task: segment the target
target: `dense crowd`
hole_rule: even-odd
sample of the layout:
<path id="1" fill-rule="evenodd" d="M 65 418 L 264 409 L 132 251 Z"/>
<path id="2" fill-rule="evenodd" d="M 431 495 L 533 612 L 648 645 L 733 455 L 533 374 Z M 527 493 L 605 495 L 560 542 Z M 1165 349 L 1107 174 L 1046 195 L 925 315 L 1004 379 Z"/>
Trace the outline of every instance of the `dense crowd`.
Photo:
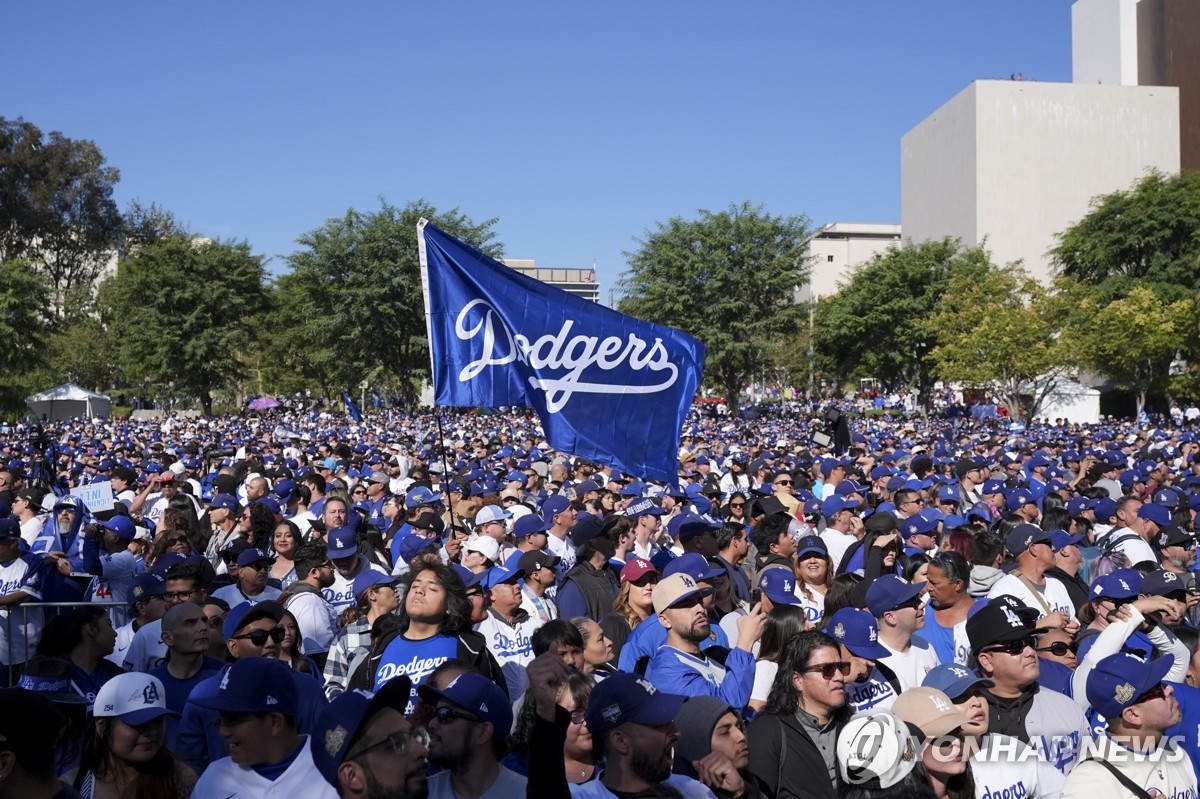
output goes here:
<path id="1" fill-rule="evenodd" d="M 660 485 L 555 451 L 523 413 L 373 414 L 362 420 L 288 411 L 261 416 L 141 421 L 81 420 L 0 428 L 0 659 L 11 687 L 0 689 L 0 799 L 54 797 L 682 797 L 1019 799 L 1112 796 L 1196 799 L 1200 720 L 1195 514 L 1200 507 L 1200 446 L 1185 416 L 1149 423 L 999 425 L 995 420 L 854 420 L 840 456 L 822 418 L 761 417 L 749 422 L 697 412 L 683 431 L 677 483 Z"/>

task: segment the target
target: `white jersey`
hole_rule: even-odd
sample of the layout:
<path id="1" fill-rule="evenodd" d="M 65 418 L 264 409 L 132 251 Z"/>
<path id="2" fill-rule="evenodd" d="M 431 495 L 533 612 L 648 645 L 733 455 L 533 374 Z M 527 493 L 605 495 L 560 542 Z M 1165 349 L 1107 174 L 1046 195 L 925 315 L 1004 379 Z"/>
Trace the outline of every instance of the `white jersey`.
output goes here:
<path id="1" fill-rule="evenodd" d="M 89 601 L 100 602 L 122 602 L 122 606 L 112 606 L 107 609 L 114 626 L 118 628 L 124 626 L 128 620 L 128 605 L 133 581 L 137 574 L 138 564 L 136 557 L 129 550 L 122 550 L 115 553 L 103 553 L 99 555 L 102 568 L 102 574 L 93 578 L 89 588 Z"/>
<path id="2" fill-rule="evenodd" d="M 1065 778 L 1061 772 L 1039 755 L 1036 749 L 1011 736 L 995 734 L 984 735 L 978 751 L 972 754 L 969 761 L 976 791 L 976 799 L 1059 799 L 1064 786 Z"/>
<path id="3" fill-rule="evenodd" d="M 1188 756 L 1167 739 L 1153 753 L 1143 754 L 1125 748 L 1104 736 L 1095 741 L 1096 757 L 1106 760 L 1126 777 L 1152 795 L 1156 792 L 1167 799 L 1195 799 L 1198 789 L 1196 772 Z M 1105 767 L 1097 763 L 1082 761 L 1068 774 L 1062 795 L 1063 799 L 1126 799 L 1135 797 Z"/>
<path id="4" fill-rule="evenodd" d="M 868 710 L 889 710 L 897 698 L 897 694 L 893 687 L 883 676 L 877 668 L 873 668 L 867 678 L 861 682 L 853 683 L 845 683 L 846 702 L 857 712 Z"/>
<path id="5" fill-rule="evenodd" d="M 134 635 L 124 658 L 123 667 L 128 671 L 132 671 L 148 673 L 154 668 L 165 663 L 168 649 L 162 641 L 162 623 L 161 619 L 149 623 L 138 629 Z"/>
<path id="6" fill-rule="evenodd" d="M 0 664 L 9 665 L 21 664 L 33 656 L 36 645 L 40 638 L 43 625 L 43 612 L 41 608 L 31 609 L 10 605 L 0 608 Z M 0 563 L 0 597 L 20 591 L 27 594 L 30 602 L 41 602 L 45 576 L 45 568 L 41 555 L 20 555 L 8 563 Z"/>
<path id="7" fill-rule="evenodd" d="M 302 653 L 307 655 L 327 653 L 330 649 L 338 631 L 338 614 L 319 592 L 302 591 L 292 595 L 284 606 L 295 616 L 302 639 Z"/>
<path id="8" fill-rule="evenodd" d="M 191 795 L 192 799 L 256 799 L 268 797 L 318 799 L 337 799 L 338 793 L 323 777 L 313 761 L 308 736 L 301 736 L 303 742 L 299 753 L 291 764 L 279 777 L 272 781 L 260 775 L 255 769 L 235 764 L 230 757 L 224 757 L 212 763 L 204 772 L 196 784 Z"/>
<path id="9" fill-rule="evenodd" d="M 132 620 L 130 622 L 116 629 L 117 637 L 113 652 L 104 658 L 119 667 L 123 667 L 125 657 L 135 635 L 134 624 Z"/>
<path id="10" fill-rule="evenodd" d="M 502 669 L 507 682 L 509 695 L 514 701 L 523 696 L 528 684 L 525 667 L 534 660 L 530 636 L 544 623 L 537 618 L 518 610 L 520 617 L 515 623 L 509 623 L 498 616 L 495 611 L 489 610 L 487 618 L 473 628 L 484 636 L 486 645 Z"/>
<path id="11" fill-rule="evenodd" d="M 335 611 L 339 613 L 354 604 L 355 600 L 353 593 L 353 582 L 355 577 L 362 573 L 362 564 L 367 563 L 369 568 L 384 574 L 387 574 L 383 567 L 367 560 L 365 556 L 359 554 L 359 567 L 355 569 L 354 575 L 349 577 L 344 576 L 340 571 L 334 570 L 334 581 L 332 586 L 322 589 L 322 594 Z"/>
<path id="12" fill-rule="evenodd" d="M 1076 620 L 1074 605 L 1066 588 L 1061 581 L 1052 577 L 1045 577 L 1045 587 L 1043 592 L 1029 587 L 1026 582 L 1013 574 L 1007 574 L 996 581 L 987 593 L 989 599 L 1004 595 L 1012 595 L 1028 607 L 1037 610 L 1041 618 L 1052 612 L 1063 612 L 1072 622 Z"/>
<path id="13" fill-rule="evenodd" d="M 558 539 L 554 534 L 549 534 L 546 548 L 554 555 L 558 556 L 561 560 L 556 568 L 556 582 L 561 583 L 565 575 L 576 564 L 576 555 L 575 548 L 569 540 L 569 536 L 565 539 Z"/>
<path id="14" fill-rule="evenodd" d="M 829 555 L 833 563 L 835 573 L 847 551 L 858 539 L 855 535 L 828 528 L 820 534 L 820 538 L 824 541 L 829 551 Z"/>
<path id="15" fill-rule="evenodd" d="M 879 643 L 889 651 L 890 655 L 882 661 L 896 676 L 902 691 L 921 686 L 926 674 L 941 663 L 932 646 L 918 635 L 913 635 L 908 651 L 901 653 L 894 649 L 881 639 Z"/>

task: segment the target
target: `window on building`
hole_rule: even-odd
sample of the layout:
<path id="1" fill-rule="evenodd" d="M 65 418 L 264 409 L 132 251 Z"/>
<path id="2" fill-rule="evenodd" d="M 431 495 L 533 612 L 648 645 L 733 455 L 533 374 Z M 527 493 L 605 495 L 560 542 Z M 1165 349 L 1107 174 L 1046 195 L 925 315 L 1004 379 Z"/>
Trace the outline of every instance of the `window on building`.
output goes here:
<path id="1" fill-rule="evenodd" d="M 832 263 L 834 260 L 834 256 L 832 255 L 828 255 L 827 258 L 827 262 Z"/>

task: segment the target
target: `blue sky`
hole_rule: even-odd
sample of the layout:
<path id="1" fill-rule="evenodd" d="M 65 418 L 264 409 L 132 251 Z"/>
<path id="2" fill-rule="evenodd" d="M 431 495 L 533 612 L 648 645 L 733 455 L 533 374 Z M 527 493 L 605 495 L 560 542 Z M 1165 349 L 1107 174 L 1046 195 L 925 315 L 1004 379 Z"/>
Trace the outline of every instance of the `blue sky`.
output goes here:
<path id="1" fill-rule="evenodd" d="M 596 266 L 605 291 L 619 277 L 635 238 L 662 220 L 750 200 L 780 215 L 808 215 L 816 226 L 832 221 L 899 222 L 899 137 L 976 78 L 1006 78 L 1015 71 L 1037 80 L 1070 81 L 1070 0 L 1012 0 L 987 3 L 956 0 L 785 2 L 509 3 L 296 2 L 188 3 L 8 3 L 0 11 L 0 23 L 8 32 L 0 114 L 96 142 L 123 175 L 116 194 L 123 208 L 132 197 L 165 206 L 199 234 L 247 240 L 280 271 L 298 236 L 349 208 L 371 209 L 381 196 L 398 205 L 423 196 L 440 208 L 458 207 L 476 220 L 495 217 L 507 257 L 536 259 L 540 267 Z"/>

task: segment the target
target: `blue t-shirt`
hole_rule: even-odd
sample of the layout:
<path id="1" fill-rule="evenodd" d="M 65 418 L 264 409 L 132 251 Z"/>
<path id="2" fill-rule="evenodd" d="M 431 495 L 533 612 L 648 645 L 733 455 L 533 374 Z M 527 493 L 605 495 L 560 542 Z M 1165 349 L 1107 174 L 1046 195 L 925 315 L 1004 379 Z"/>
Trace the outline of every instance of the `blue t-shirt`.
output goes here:
<path id="1" fill-rule="evenodd" d="M 150 671 L 151 676 L 158 678 L 163 684 L 165 692 L 165 703 L 168 709 L 176 713 L 181 717 L 188 697 L 197 684 L 222 670 L 227 663 L 218 659 L 205 656 L 200 669 L 192 677 L 185 679 L 177 679 L 170 674 L 166 663 L 156 667 Z M 167 716 L 166 742 L 169 749 L 175 750 L 179 729 L 180 717 Z"/>
<path id="2" fill-rule="evenodd" d="M 1171 686 L 1180 708 L 1182 716 L 1181 723 L 1165 731 L 1166 736 L 1177 740 L 1181 748 L 1189 754 L 1193 764 L 1200 764 L 1200 689 L 1185 684 L 1172 682 Z"/>
<path id="3" fill-rule="evenodd" d="M 632 632 L 621 650 L 618 665 L 619 671 L 634 672 L 637 660 L 643 655 L 652 656 L 667 640 L 667 632 L 656 615 L 651 615 L 639 624 Z M 711 636 L 700 643 L 700 649 L 704 650 L 715 644 L 728 648 L 729 642 L 725 632 L 718 624 L 711 624 L 710 629 L 715 639 Z"/>
<path id="4" fill-rule="evenodd" d="M 940 662 L 944 664 L 955 663 L 966 664 L 968 652 L 956 652 L 953 628 L 944 626 L 938 622 L 932 606 L 926 608 L 925 615 L 925 624 L 919 634 L 934 648 Z M 968 611 L 968 619 L 976 613 L 980 608 L 989 602 L 984 596 L 975 599 L 971 607 Z M 967 649 L 963 640 L 964 649 Z"/>
<path id="5" fill-rule="evenodd" d="M 373 690 L 377 690 L 385 683 L 401 673 L 409 677 L 412 687 L 409 704 L 404 715 L 409 715 L 414 711 L 417 698 L 417 688 L 436 667 L 457 655 L 458 640 L 455 636 L 440 633 L 427 639 L 416 641 L 398 635 L 389 643 L 382 656 L 373 681 Z"/>

